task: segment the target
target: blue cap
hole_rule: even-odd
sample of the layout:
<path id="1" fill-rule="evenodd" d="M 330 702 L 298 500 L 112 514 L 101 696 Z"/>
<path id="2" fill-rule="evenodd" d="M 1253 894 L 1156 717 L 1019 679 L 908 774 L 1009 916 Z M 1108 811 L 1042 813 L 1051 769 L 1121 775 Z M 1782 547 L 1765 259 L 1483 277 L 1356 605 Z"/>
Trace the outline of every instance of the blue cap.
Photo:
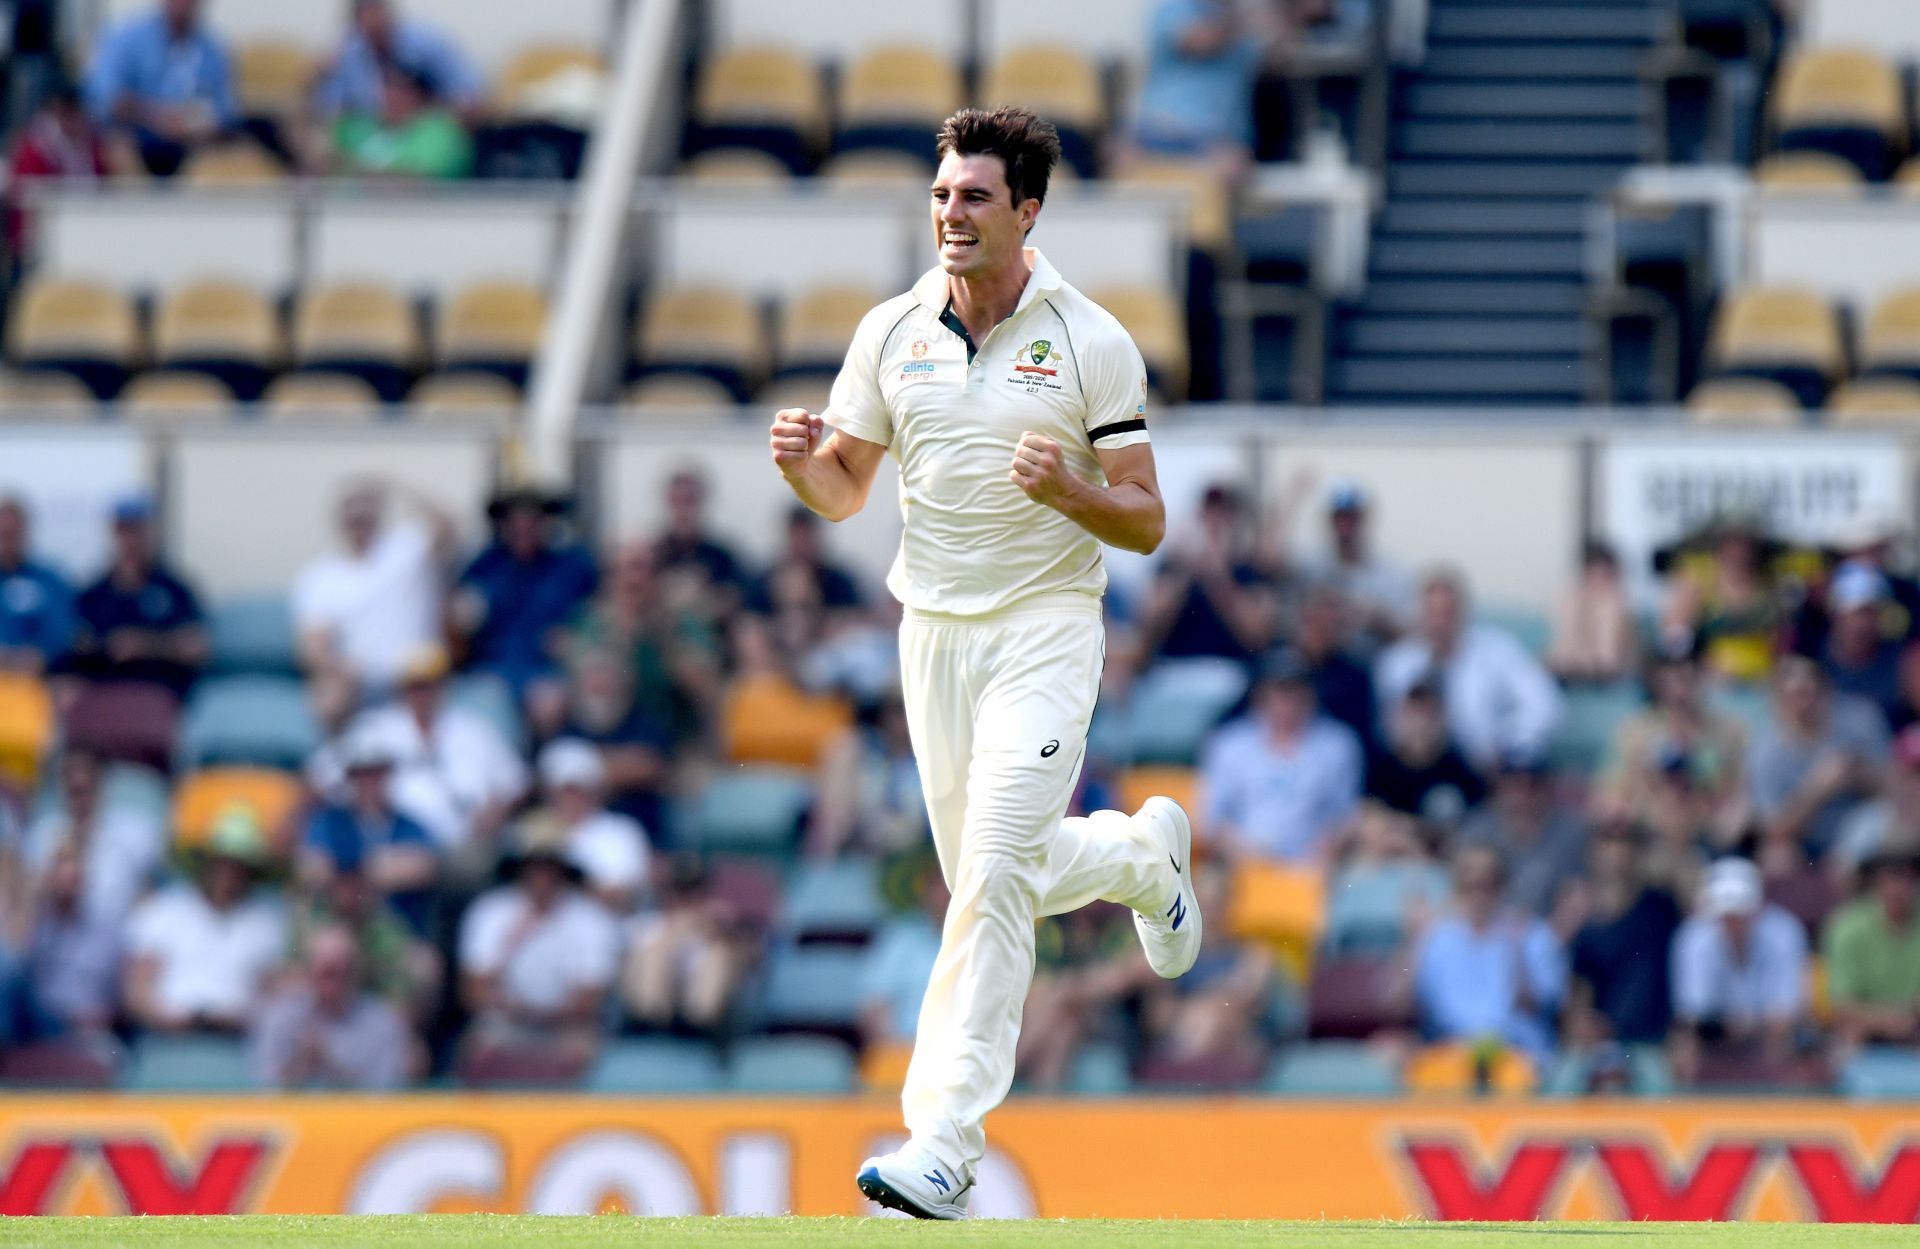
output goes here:
<path id="1" fill-rule="evenodd" d="M 144 494 L 136 494 L 123 497 L 116 501 L 113 510 L 113 523 L 118 524 L 129 524 L 146 523 L 152 519 L 154 512 L 153 502 L 150 497 Z"/>
<path id="2" fill-rule="evenodd" d="M 1357 481 L 1347 478 L 1335 480 L 1329 487 L 1327 507 L 1329 512 L 1333 513 L 1363 511 L 1367 508 L 1369 500 L 1364 487 Z"/>
<path id="3" fill-rule="evenodd" d="M 1886 578 L 1878 569 L 1866 564 L 1850 562 L 1841 566 L 1835 574 L 1830 585 L 1828 595 L 1830 606 L 1837 611 L 1844 611 L 1881 602 L 1889 597 L 1890 588 Z"/>

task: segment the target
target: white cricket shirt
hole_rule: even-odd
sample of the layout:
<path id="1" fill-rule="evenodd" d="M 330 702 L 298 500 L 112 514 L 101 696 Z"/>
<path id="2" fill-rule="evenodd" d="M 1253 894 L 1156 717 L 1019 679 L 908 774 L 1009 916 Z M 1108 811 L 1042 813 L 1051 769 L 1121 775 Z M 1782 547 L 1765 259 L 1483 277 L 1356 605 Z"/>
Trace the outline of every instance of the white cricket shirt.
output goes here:
<path id="1" fill-rule="evenodd" d="M 1107 585 L 1098 539 L 1056 510 L 1034 502 L 1008 478 L 1015 449 L 1024 431 L 1050 436 L 1061 446 L 1068 469 L 1085 480 L 1105 484 L 1095 448 L 1112 450 L 1146 441 L 1146 370 L 1136 346 L 1116 319 L 1064 281 L 1037 249 L 1025 250 L 1032 273 L 1014 312 L 991 331 L 972 353 L 956 318 L 944 318 L 948 305 L 947 276 L 936 266 L 904 294 L 876 307 L 862 320 L 822 416 L 828 424 L 851 436 L 888 447 L 899 466 L 904 532 L 887 587 L 909 609 L 978 616 L 1039 595 L 1067 591 L 1099 596 Z"/>

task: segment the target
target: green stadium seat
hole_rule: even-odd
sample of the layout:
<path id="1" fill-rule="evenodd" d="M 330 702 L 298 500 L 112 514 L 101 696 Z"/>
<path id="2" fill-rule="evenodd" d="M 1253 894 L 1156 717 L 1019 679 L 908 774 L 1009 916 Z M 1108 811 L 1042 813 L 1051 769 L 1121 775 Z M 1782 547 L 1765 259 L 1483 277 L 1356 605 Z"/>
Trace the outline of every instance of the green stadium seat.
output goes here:
<path id="1" fill-rule="evenodd" d="M 1071 1062 L 1063 1087 L 1065 1092 L 1088 1096 L 1117 1096 L 1132 1092 L 1133 1082 L 1130 1064 L 1125 1050 L 1115 1043 L 1095 1041 L 1084 1044 Z"/>
<path id="2" fill-rule="evenodd" d="M 728 1089 L 735 1092 L 774 1093 L 835 1094 L 852 1092 L 857 1084 L 857 1069 L 851 1049 L 841 1041 L 815 1036 L 782 1036 L 745 1039 L 734 1046 L 729 1067 Z"/>
<path id="3" fill-rule="evenodd" d="M 1247 677 L 1243 666 L 1231 660 L 1198 658 L 1165 660 L 1152 666 L 1136 683 L 1127 707 L 1127 735 L 1132 762 L 1193 765 L 1197 760 L 1206 736 L 1247 691 Z"/>
<path id="4" fill-rule="evenodd" d="M 724 1071 L 711 1046 L 703 1042 L 660 1037 L 620 1038 L 608 1043 L 587 1075 L 584 1088 L 595 1093 L 706 1093 L 720 1090 L 724 1084 Z"/>
<path id="5" fill-rule="evenodd" d="M 742 767 L 726 772 L 707 786 L 693 803 L 688 829 L 690 845 L 706 853 L 748 854 L 784 862 L 793 852 L 801 821 L 812 800 L 812 784 L 803 772 L 777 767 Z"/>
<path id="6" fill-rule="evenodd" d="M 303 685 L 298 679 L 261 676 L 230 676 L 204 681 L 189 701 L 181 736 L 180 764 L 187 770 L 220 763 L 245 764 L 299 770 L 319 743 L 319 732 Z"/>
<path id="7" fill-rule="evenodd" d="M 299 673 L 294 625 L 289 602 L 283 595 L 228 600 L 215 605 L 209 616 L 213 671 L 233 675 L 293 676 Z"/>
<path id="8" fill-rule="evenodd" d="M 1564 717 L 1553 746 L 1554 761 L 1558 767 L 1583 774 L 1591 773 L 1600 766 L 1621 723 L 1641 709 L 1645 701 L 1638 683 L 1624 682 L 1600 687 L 1573 687 L 1566 691 Z"/>
<path id="9" fill-rule="evenodd" d="M 826 946 L 813 946 L 781 949 L 769 960 L 762 1009 L 765 1024 L 773 1031 L 815 1031 L 850 1037 L 854 1034 L 865 991 L 866 954 L 862 951 Z"/>
<path id="10" fill-rule="evenodd" d="M 1531 654 L 1537 657 L 1545 655 L 1550 645 L 1552 625 L 1545 613 L 1522 607 L 1484 605 L 1474 608 L 1474 620 L 1476 624 L 1501 630 L 1510 634 Z"/>
<path id="11" fill-rule="evenodd" d="M 1857 1100 L 1910 1102 L 1920 1098 L 1920 1054 L 1888 1047 L 1873 1047 L 1860 1052 L 1842 1067 L 1838 1074 L 1838 1090 L 1845 1097 Z"/>
<path id="12" fill-rule="evenodd" d="M 1268 1092 L 1289 1095 L 1355 1097 L 1387 1097 L 1403 1093 L 1403 1082 L 1395 1064 L 1365 1045 L 1322 1042 L 1293 1046 L 1276 1057 L 1266 1076 L 1265 1087 Z"/>
<path id="13" fill-rule="evenodd" d="M 102 779 L 102 802 L 107 809 L 126 811 L 164 826 L 171 814 L 172 799 L 165 779 L 151 769 L 131 764 L 114 764 L 107 768 Z"/>
<path id="14" fill-rule="evenodd" d="M 865 940 L 884 919 L 887 911 L 881 894 L 879 864 L 869 857 L 803 865 L 796 870 L 786 891 L 782 917 L 783 926 L 800 941 L 820 937 Z"/>
<path id="15" fill-rule="evenodd" d="M 528 746 L 528 732 L 519 708 L 510 689 L 502 679 L 492 673 L 476 673 L 457 676 L 449 686 L 448 700 L 450 705 L 462 708 L 486 720 L 510 744 L 523 752 Z"/>
<path id="16" fill-rule="evenodd" d="M 1324 952 L 1336 956 L 1382 956 L 1399 950 L 1405 937 L 1406 920 L 1414 898 L 1423 895 L 1436 907 L 1444 904 L 1449 888 L 1445 871 L 1425 861 L 1373 865 L 1364 870 L 1338 870 L 1333 877 L 1327 894 L 1327 919 L 1322 941 Z"/>
<path id="17" fill-rule="evenodd" d="M 1751 735 L 1767 722 L 1771 715 L 1771 696 L 1766 686 L 1723 683 L 1715 687 L 1709 695 L 1709 705 L 1715 712 L 1738 719 Z"/>
<path id="18" fill-rule="evenodd" d="M 136 1045 L 122 1086 L 131 1091 L 229 1092 L 255 1088 L 244 1042 L 230 1037 L 190 1036 L 150 1036 Z"/>

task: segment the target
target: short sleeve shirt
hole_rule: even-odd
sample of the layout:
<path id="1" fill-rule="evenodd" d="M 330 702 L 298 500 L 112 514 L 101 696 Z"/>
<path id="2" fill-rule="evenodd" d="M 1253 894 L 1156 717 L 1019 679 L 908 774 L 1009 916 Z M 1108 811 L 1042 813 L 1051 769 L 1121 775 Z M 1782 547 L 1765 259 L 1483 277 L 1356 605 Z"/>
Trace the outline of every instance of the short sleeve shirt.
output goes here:
<path id="1" fill-rule="evenodd" d="M 949 323 L 947 275 L 936 267 L 907 292 L 875 308 L 861 323 L 823 415 L 827 423 L 851 436 L 887 447 L 899 465 L 904 534 L 887 586 L 910 609 L 967 616 L 982 615 L 1036 596 L 1062 592 L 1102 594 L 1106 581 L 1098 540 L 1064 515 L 1031 500 L 1008 478 L 1014 450 L 1027 431 L 1048 436 L 1061 446 L 1066 468 L 1088 482 L 1105 480 L 1096 453 L 1146 442 L 1146 374 L 1139 351 L 1116 319 L 1065 282 L 1037 250 L 1027 249 L 1031 275 L 1015 311 L 975 345 Z"/>

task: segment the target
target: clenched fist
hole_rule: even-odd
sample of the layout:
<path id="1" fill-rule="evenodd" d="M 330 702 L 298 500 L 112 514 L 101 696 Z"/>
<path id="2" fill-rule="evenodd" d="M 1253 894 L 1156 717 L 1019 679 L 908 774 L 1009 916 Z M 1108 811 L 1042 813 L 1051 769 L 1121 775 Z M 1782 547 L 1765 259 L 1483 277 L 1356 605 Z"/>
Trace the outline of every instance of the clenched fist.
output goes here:
<path id="1" fill-rule="evenodd" d="M 770 447 L 774 464 L 785 477 L 794 478 L 804 471 L 823 434 L 824 426 L 823 419 L 800 408 L 787 408 L 776 413 L 770 431 Z"/>
<path id="2" fill-rule="evenodd" d="M 1032 501 L 1052 507 L 1069 491 L 1075 480 L 1066 468 L 1059 445 L 1052 439 L 1029 431 L 1023 433 L 1014 453 L 1009 479 L 1023 490 Z"/>

